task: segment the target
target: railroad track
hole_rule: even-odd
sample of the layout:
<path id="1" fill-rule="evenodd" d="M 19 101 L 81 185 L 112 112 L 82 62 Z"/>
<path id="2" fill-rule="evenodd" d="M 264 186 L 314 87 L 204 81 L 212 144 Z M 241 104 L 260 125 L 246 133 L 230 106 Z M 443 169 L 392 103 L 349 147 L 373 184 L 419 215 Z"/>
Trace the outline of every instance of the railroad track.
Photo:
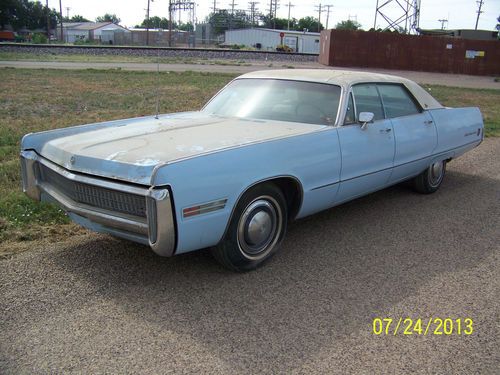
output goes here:
<path id="1" fill-rule="evenodd" d="M 302 62 L 317 61 L 318 54 L 298 53 L 285 53 L 273 51 L 243 50 L 208 48 L 191 48 L 140 46 L 123 46 L 81 45 L 37 44 L 0 43 L 0 52 L 16 52 L 40 54 L 78 54 L 101 55 L 119 55 L 150 56 L 173 57 L 204 58 L 229 59 L 256 60 L 283 61 L 295 61 Z"/>

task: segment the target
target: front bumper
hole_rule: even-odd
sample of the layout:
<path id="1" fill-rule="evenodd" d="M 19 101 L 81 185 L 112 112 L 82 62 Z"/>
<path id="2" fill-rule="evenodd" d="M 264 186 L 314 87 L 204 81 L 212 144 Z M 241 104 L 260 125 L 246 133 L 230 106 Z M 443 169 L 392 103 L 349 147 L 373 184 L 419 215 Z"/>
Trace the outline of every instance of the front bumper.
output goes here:
<path id="1" fill-rule="evenodd" d="M 175 224 L 170 192 L 167 187 L 157 188 L 145 188 L 86 175 L 73 173 L 59 166 L 40 156 L 32 150 L 21 151 L 21 162 L 23 190 L 28 196 L 37 201 L 53 201 L 62 207 L 74 221 L 94 231 L 108 233 L 141 243 L 148 244 L 154 252 L 162 256 L 170 256 L 174 254 L 176 245 Z M 41 168 L 49 169 L 51 174 L 55 173 L 70 183 L 76 183 L 80 186 L 96 187 L 104 189 L 111 194 L 115 193 L 144 197 L 146 210 L 145 217 L 120 212 L 79 202 L 66 194 L 57 183 L 51 183 L 51 179 L 41 178 Z"/>

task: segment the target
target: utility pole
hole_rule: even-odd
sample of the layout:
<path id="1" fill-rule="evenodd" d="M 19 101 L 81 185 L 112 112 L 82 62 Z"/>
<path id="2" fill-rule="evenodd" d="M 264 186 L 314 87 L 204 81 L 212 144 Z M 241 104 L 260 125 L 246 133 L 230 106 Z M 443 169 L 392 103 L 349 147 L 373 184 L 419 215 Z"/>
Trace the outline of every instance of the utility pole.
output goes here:
<path id="1" fill-rule="evenodd" d="M 327 7 L 327 12 L 326 25 L 325 29 L 328 29 L 329 19 L 330 12 L 330 8 L 331 8 L 334 6 L 329 4 L 330 5 L 325 5 L 326 9 Z"/>
<path id="2" fill-rule="evenodd" d="M 274 30 L 276 28 L 276 24 L 275 20 L 276 16 L 276 12 L 278 7 L 279 0 L 270 0 L 270 14 L 269 12 L 270 17 L 273 21 L 273 26 Z"/>
<path id="3" fill-rule="evenodd" d="M 46 18 L 47 36 L 48 43 L 50 43 L 50 11 L 48 3 L 48 0 L 46 0 L 46 14 L 47 14 Z"/>
<path id="4" fill-rule="evenodd" d="M 288 32 L 290 29 L 290 21 L 291 7 L 293 7 L 296 5 L 291 4 L 290 0 L 286 6 L 288 7 L 288 13 L 287 28 Z"/>
<path id="5" fill-rule="evenodd" d="M 229 30 L 231 30 L 233 26 L 234 13 L 234 9 L 237 4 L 236 5 L 235 0 L 231 0 L 231 10 L 229 22 Z"/>
<path id="6" fill-rule="evenodd" d="M 152 0 L 148 0 L 147 5 L 146 22 L 146 44 L 148 47 L 149 43 L 149 24 L 150 6 L 150 1 Z"/>
<path id="7" fill-rule="evenodd" d="M 173 9 L 172 0 L 169 0 L 169 9 L 168 7 L 169 13 L 169 47 L 172 47 L 172 15 L 173 17 L 172 11 Z M 214 0 L 214 4 L 215 6 L 215 2 Z"/>
<path id="8" fill-rule="evenodd" d="M 252 27 L 255 26 L 255 19 L 257 12 L 257 4 L 259 4 L 260 3 L 256 1 L 253 1 L 249 2 L 249 7 L 251 23 Z"/>
<path id="9" fill-rule="evenodd" d="M 479 8 L 477 12 L 477 17 L 475 26 L 475 30 L 477 30 L 478 26 L 479 18 L 480 18 L 480 14 L 483 13 L 482 8 L 482 7 L 484 0 L 481 0 L 477 1 L 477 3 L 479 6 Z"/>
<path id="10" fill-rule="evenodd" d="M 438 22 L 441 22 L 441 30 L 445 30 L 445 23 L 448 23 L 448 20 L 446 19 L 439 19 Z"/>
<path id="11" fill-rule="evenodd" d="M 63 1 L 59 0 L 60 10 L 60 16 L 61 20 L 60 29 L 61 37 L 61 41 L 65 41 L 63 39 L 63 21 L 62 6 L 62 2 Z"/>
<path id="12" fill-rule="evenodd" d="M 323 9 L 321 2 L 316 8 L 318 8 L 318 32 L 322 31 L 321 30 L 321 13 L 325 11 L 324 7 Z"/>

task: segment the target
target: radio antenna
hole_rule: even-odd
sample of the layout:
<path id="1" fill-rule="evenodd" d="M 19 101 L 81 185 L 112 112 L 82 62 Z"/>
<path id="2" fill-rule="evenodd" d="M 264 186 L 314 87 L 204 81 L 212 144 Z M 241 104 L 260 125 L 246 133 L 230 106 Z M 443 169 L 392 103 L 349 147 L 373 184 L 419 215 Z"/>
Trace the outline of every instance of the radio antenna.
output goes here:
<path id="1" fill-rule="evenodd" d="M 160 42 L 160 20 L 158 20 L 158 25 L 157 44 L 156 49 L 157 47 L 157 72 L 156 93 L 156 112 L 155 119 L 159 119 L 159 113 L 160 99 L 159 95 L 160 75 L 160 50 L 159 46 Z"/>

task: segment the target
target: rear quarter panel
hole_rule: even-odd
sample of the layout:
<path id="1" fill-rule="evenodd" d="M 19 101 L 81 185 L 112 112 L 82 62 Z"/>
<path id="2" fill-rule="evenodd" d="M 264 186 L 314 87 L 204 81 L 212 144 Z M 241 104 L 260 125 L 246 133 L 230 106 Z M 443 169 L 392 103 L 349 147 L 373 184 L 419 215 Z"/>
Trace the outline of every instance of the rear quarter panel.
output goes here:
<path id="1" fill-rule="evenodd" d="M 479 108 L 475 107 L 469 107 L 465 108 L 451 108 L 435 109 L 429 111 L 436 125 L 438 137 L 438 143 L 434 155 L 445 153 L 452 157 L 456 157 L 469 149 L 478 145 L 483 140 L 483 121 Z"/>

